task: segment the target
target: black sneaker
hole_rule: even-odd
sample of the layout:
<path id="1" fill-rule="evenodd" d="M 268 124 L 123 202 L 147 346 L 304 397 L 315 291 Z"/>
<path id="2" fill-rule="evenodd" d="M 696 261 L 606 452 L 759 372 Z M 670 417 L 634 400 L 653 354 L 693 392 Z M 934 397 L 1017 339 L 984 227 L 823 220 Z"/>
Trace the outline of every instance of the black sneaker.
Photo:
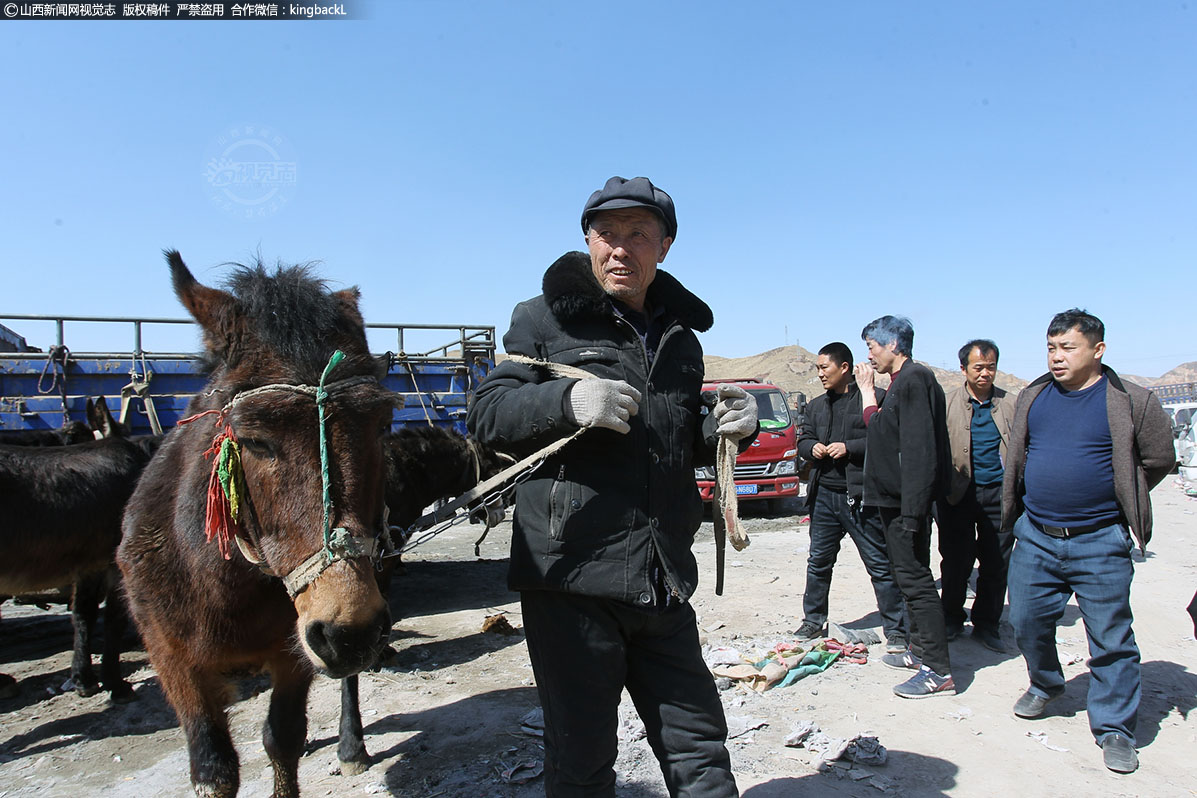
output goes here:
<path id="1" fill-rule="evenodd" d="M 1048 703 L 1058 697 L 1063 692 L 1045 697 L 1035 694 L 1028 690 L 1018 699 L 1013 708 L 1013 713 L 1020 718 L 1029 719 L 1036 718 L 1042 715 Z"/>
<path id="2" fill-rule="evenodd" d="M 823 633 L 822 627 L 812 622 L 807 621 L 803 621 L 796 631 L 793 633 L 796 639 L 800 642 L 806 642 L 821 637 Z"/>
<path id="3" fill-rule="evenodd" d="M 948 641 L 952 641 L 958 638 L 963 632 L 963 623 L 946 623 L 946 638 Z"/>
<path id="4" fill-rule="evenodd" d="M 989 650 L 999 653 L 1007 653 L 1007 649 L 1003 643 L 999 633 L 996 629 L 989 627 L 974 626 L 971 637 Z"/>
<path id="5" fill-rule="evenodd" d="M 1106 736 L 1101 743 L 1104 763 L 1109 770 L 1119 773 L 1130 773 L 1136 770 L 1138 766 L 1138 758 L 1134 747 L 1126 737 L 1117 733 L 1113 733 Z"/>

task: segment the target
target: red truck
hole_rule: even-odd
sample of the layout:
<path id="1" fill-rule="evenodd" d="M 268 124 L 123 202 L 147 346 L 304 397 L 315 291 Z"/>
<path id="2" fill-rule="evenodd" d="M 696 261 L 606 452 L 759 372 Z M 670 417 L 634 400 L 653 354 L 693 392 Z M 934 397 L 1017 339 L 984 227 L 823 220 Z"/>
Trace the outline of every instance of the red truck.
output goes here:
<path id="1" fill-rule="evenodd" d="M 740 500 L 768 499 L 770 511 L 779 511 L 781 499 L 798 495 L 800 482 L 796 441 L 797 433 L 795 416 L 789 405 L 786 393 L 778 387 L 755 379 L 713 379 L 704 384 L 703 391 L 715 392 L 720 384 L 734 384 L 746 390 L 757 402 L 760 431 L 752 446 L 738 456 L 735 469 L 736 492 Z M 711 502 L 715 485 L 714 467 L 696 468 L 696 479 L 703 502 Z"/>

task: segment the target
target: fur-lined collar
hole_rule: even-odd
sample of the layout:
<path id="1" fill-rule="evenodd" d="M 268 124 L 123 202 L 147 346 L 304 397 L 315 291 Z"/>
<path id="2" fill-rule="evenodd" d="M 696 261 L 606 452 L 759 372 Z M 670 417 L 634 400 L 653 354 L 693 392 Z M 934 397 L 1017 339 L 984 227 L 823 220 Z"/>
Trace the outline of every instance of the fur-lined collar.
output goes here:
<path id="1" fill-rule="evenodd" d="M 594 276 L 589 254 L 574 250 L 558 258 L 545 273 L 542 284 L 542 291 L 546 301 L 554 315 L 563 321 L 586 316 L 608 317 L 612 312 L 609 299 Z M 684 326 L 703 333 L 713 327 L 713 315 L 710 308 L 669 273 L 658 268 L 656 275 L 648 291 L 648 300 L 653 305 L 662 306 Z"/>

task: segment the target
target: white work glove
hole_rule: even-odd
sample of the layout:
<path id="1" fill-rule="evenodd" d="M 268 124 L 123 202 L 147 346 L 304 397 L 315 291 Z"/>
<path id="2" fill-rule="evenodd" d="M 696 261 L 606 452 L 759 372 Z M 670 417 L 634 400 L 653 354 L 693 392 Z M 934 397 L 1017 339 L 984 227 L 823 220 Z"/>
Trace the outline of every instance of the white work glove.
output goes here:
<path id="1" fill-rule="evenodd" d="M 717 433 L 733 441 L 737 441 L 753 433 L 757 429 L 758 415 L 757 403 L 745 390 L 735 385 L 721 384 L 718 388 L 718 402 L 712 410 L 717 423 Z"/>
<path id="2" fill-rule="evenodd" d="M 566 410 L 568 419 L 582 427 L 601 427 L 625 434 L 630 431 L 629 418 L 637 414 L 641 393 L 625 381 L 602 379 L 583 379 L 575 383 L 568 392 Z"/>

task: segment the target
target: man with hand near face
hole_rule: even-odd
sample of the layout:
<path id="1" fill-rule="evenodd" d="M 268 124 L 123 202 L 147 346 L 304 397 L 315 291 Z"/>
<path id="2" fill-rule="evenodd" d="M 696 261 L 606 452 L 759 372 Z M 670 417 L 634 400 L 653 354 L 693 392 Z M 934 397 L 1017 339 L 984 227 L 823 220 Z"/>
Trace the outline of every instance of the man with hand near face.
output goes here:
<path id="1" fill-rule="evenodd" d="M 865 460 L 866 429 L 863 419 L 861 393 L 854 380 L 852 354 L 844 342 L 831 342 L 819 350 L 816 362 L 818 376 L 827 393 L 810 401 L 796 441 L 800 457 L 812 464 L 806 499 L 810 517 L 810 543 L 803 603 L 804 618 L 794 635 L 804 642 L 824 635 L 828 616 L 832 574 L 843 536 L 849 534 L 871 579 L 887 643 L 887 652 L 902 653 L 907 647 L 902 597 L 891 572 L 879 517 L 875 512 L 862 513 L 863 467 Z M 886 392 L 875 388 L 871 403 L 879 404 Z"/>
<path id="2" fill-rule="evenodd" d="M 1009 531 L 1001 531 L 1001 493 L 1003 469 L 1015 405 L 1003 389 L 994 386 L 999 353 L 995 342 L 981 338 L 966 343 L 958 352 L 965 383 L 947 397 L 946 413 L 951 456 L 951 477 L 946 497 L 936 503 L 941 561 L 941 599 L 949 641 L 961 634 L 965 619 L 964 602 L 974 563 L 978 565 L 977 590 L 971 609 L 972 637 L 990 650 L 1005 652 L 998 628 L 1005 600 L 1007 575 L 1013 539 Z"/>
<path id="3" fill-rule="evenodd" d="M 1018 397 L 1004 476 L 1002 526 L 1016 537 L 1009 570 L 1010 615 L 1019 648 L 1027 664 L 1030 686 L 1012 708 L 1016 716 L 1029 719 L 1042 716 L 1048 703 L 1065 692 L 1065 679 L 1056 648 L 1056 628 L 1070 597 L 1075 594 L 1088 639 L 1090 676 L 1087 703 L 1088 722 L 1108 770 L 1131 773 L 1139 766 L 1134 735 L 1141 692 L 1140 654 L 1133 632 L 1129 594 L 1133 573 L 1131 554 L 1136 541 L 1143 551 L 1152 534 L 1150 492 L 1176 464 L 1170 422 L 1158 399 L 1145 389 L 1123 380 L 1101 362 L 1106 348 L 1103 323 L 1093 315 L 1076 308 L 1055 315 L 1047 330 L 1048 373 L 1033 381 Z"/>
<path id="4" fill-rule="evenodd" d="M 865 508 L 876 508 L 882 521 L 886 546 L 894 576 L 906 602 L 911 650 L 884 655 L 881 660 L 886 666 L 914 672 L 907 680 L 892 689 L 898 697 L 916 699 L 957 693 L 951 671 L 942 606 L 930 568 L 931 503 L 940 496 L 949 459 L 943 390 L 927 367 L 912 361 L 913 326 L 907 318 L 886 315 L 865 326 L 861 335 L 869 349 L 869 364 L 858 364 L 854 373 L 862 396 L 864 421 L 868 427 L 863 496 Z M 873 399 L 874 372 L 890 375 L 892 381 L 880 408 Z"/>

